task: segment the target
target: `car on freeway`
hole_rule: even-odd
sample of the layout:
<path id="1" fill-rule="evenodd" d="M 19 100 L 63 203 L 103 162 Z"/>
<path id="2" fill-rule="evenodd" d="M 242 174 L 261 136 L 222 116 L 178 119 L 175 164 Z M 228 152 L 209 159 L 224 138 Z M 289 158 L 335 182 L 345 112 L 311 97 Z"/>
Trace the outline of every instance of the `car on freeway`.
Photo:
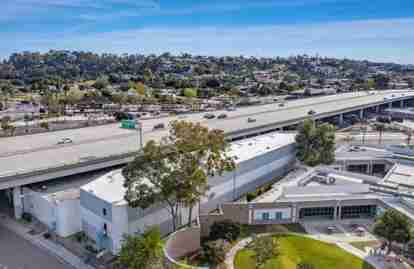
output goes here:
<path id="1" fill-rule="evenodd" d="M 227 118 L 227 114 L 221 114 L 216 118 L 220 119 L 224 119 Z"/>
<path id="2" fill-rule="evenodd" d="M 215 117 L 215 115 L 213 114 L 207 113 L 209 114 L 205 114 L 204 117 L 204 118 L 209 119 L 214 119 Z"/>
<path id="3" fill-rule="evenodd" d="M 285 105 L 285 103 L 281 103 L 280 102 L 279 107 L 284 107 Z"/>
<path id="4" fill-rule="evenodd" d="M 317 113 L 313 110 L 309 110 L 308 113 L 308 115 L 313 115 Z"/>
<path id="5" fill-rule="evenodd" d="M 68 144 L 73 143 L 72 139 L 68 138 L 63 138 L 56 143 L 59 145 Z"/>
<path id="6" fill-rule="evenodd" d="M 251 123 L 256 122 L 256 119 L 248 117 L 250 118 L 247 119 L 248 123 Z"/>
<path id="7" fill-rule="evenodd" d="M 156 130 L 160 129 L 164 129 L 165 128 L 165 124 L 164 123 L 160 123 L 155 125 L 154 125 L 153 129 Z"/>

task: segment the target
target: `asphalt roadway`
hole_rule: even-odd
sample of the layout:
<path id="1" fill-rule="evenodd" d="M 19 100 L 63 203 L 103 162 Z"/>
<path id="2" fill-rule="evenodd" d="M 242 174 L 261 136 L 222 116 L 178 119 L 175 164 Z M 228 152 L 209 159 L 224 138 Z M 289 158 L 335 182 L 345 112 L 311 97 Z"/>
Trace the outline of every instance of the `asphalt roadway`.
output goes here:
<path id="1" fill-rule="evenodd" d="M 62 262 L 49 254 L 44 250 L 37 247 L 32 244 L 1 225 L 0 226 L 0 269 L 73 269 L 72 267 Z"/>
<path id="2" fill-rule="evenodd" d="M 139 133 L 134 130 L 127 130 L 119 128 L 119 124 L 108 125 L 61 131 L 0 139 L 0 177 L 69 164 L 77 163 L 83 160 L 102 157 L 136 151 L 140 144 Z M 282 107 L 277 104 L 272 104 L 240 108 L 235 111 L 219 111 L 211 112 L 217 116 L 223 113 L 227 115 L 227 119 L 219 119 L 207 120 L 203 118 L 205 113 L 190 114 L 183 116 L 169 117 L 147 120 L 143 120 L 143 143 L 151 139 L 158 140 L 167 134 L 167 130 L 154 130 L 154 126 L 160 123 L 167 125 L 173 120 L 187 120 L 200 123 L 211 128 L 221 129 L 227 132 L 233 132 L 242 129 L 259 127 L 267 124 L 305 117 L 310 109 L 314 110 L 317 114 L 344 109 L 354 106 L 366 105 L 371 103 L 384 101 L 384 98 L 398 98 L 404 96 L 414 96 L 414 91 L 385 91 L 372 94 L 365 92 L 358 92 L 289 101 Z M 74 142 L 66 145 L 56 145 L 63 138 L 70 138 Z M 249 117 L 255 118 L 257 122 L 247 123 Z"/>

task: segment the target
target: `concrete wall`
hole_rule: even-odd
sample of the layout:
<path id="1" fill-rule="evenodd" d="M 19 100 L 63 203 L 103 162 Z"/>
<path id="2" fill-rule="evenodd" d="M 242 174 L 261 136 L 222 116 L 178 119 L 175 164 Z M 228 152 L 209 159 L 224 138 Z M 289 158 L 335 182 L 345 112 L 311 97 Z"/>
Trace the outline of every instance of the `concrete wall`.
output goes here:
<path id="1" fill-rule="evenodd" d="M 71 199 L 59 201 L 55 201 L 47 199 L 44 193 L 36 192 L 24 187 L 24 212 L 30 213 L 31 215 L 44 224 L 51 230 L 55 229 L 55 231 L 59 236 L 66 237 L 81 231 L 81 224 L 80 199 Z"/>
<path id="2" fill-rule="evenodd" d="M 56 208 L 56 204 L 52 203 L 44 198 L 42 193 L 35 192 L 27 188 L 23 188 L 24 198 L 23 197 L 24 205 L 24 211 L 30 214 L 44 224 L 50 228 L 52 228 L 55 221 L 57 226 L 57 219 L 55 213 Z"/>
<path id="3" fill-rule="evenodd" d="M 225 220 L 230 220 L 237 223 L 251 225 L 285 224 L 288 223 L 296 223 L 300 221 L 299 216 L 300 209 L 304 208 L 323 207 L 334 207 L 336 215 L 337 206 L 342 207 L 344 206 L 375 205 L 379 206 L 383 204 L 380 200 L 374 199 L 349 199 L 349 200 L 341 200 L 339 204 L 337 200 L 330 200 L 302 202 L 285 202 L 263 203 L 228 203 L 222 204 L 220 213 L 204 214 L 200 215 L 201 235 L 203 237 L 209 235 L 211 224 Z M 285 213 L 285 216 L 280 219 L 259 220 L 255 218 L 256 213 L 262 213 L 267 212 L 271 213 L 278 212 Z"/>
<path id="4" fill-rule="evenodd" d="M 80 203 L 80 199 L 74 199 L 72 200 L 66 200 L 58 203 L 56 211 L 57 219 L 57 232 L 60 236 L 65 237 L 77 233 L 81 231 L 81 220 Z"/>
<path id="5" fill-rule="evenodd" d="M 191 254 L 200 249 L 201 245 L 200 240 L 200 228 L 189 228 L 184 230 L 178 231 L 172 234 L 168 239 L 165 245 L 164 250 L 165 257 L 166 261 L 166 268 L 173 268 L 176 266 L 182 265 L 178 261 L 183 257 L 189 254 Z M 195 268 L 194 266 L 190 268 Z"/>

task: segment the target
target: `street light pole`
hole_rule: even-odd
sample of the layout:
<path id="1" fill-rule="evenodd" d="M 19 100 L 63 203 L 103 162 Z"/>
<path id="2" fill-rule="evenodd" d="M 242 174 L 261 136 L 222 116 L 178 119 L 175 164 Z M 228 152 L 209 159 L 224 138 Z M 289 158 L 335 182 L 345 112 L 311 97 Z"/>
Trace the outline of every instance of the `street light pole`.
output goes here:
<path id="1" fill-rule="evenodd" d="M 143 135 L 142 124 L 141 122 L 137 122 L 138 124 L 139 138 L 140 142 L 139 140 L 140 146 L 140 151 L 143 147 Z"/>

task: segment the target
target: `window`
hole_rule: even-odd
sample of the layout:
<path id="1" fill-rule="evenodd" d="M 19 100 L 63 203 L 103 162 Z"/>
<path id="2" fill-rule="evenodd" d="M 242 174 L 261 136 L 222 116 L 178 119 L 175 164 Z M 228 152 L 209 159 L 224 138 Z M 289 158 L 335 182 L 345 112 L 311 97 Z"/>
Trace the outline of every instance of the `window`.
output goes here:
<path id="1" fill-rule="evenodd" d="M 106 216 L 107 215 L 107 211 L 106 208 L 103 208 L 103 212 L 102 210 L 103 214 L 103 216 Z"/>
<path id="2" fill-rule="evenodd" d="M 270 216 L 271 215 L 267 212 L 263 212 L 265 213 L 262 213 L 262 220 L 269 220 Z"/>
<path id="3" fill-rule="evenodd" d="M 107 225 L 105 222 L 103 226 L 104 234 L 105 235 L 109 234 L 108 233 L 107 229 Z"/>
<path id="4" fill-rule="evenodd" d="M 282 218 L 282 212 L 276 212 L 275 215 L 275 219 L 277 220 L 281 220 Z"/>

